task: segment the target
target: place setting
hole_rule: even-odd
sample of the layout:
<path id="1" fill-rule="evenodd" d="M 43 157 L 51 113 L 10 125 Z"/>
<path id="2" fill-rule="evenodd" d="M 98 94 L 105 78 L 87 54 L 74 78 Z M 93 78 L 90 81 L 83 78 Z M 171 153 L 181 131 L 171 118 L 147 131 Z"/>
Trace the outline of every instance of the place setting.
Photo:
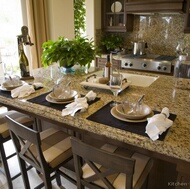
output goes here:
<path id="1" fill-rule="evenodd" d="M 88 106 L 94 103 L 100 99 L 92 90 L 90 91 L 86 94 L 81 94 L 72 88 L 71 81 L 69 81 L 64 78 L 59 78 L 54 84 L 51 91 L 48 92 L 40 95 L 31 99 L 28 99 L 28 101 L 34 103 L 46 106 L 55 109 L 59 110 L 63 110 L 62 114 L 63 116 L 68 115 L 73 115 L 77 112 L 88 108 Z"/>
<path id="2" fill-rule="evenodd" d="M 6 77 L 5 77 L 1 85 L 0 86 L 0 95 L 5 96 L 11 98 L 22 98 L 28 96 L 33 93 L 37 90 L 43 88 L 43 84 L 39 82 L 36 82 L 28 83 L 25 81 L 21 80 L 20 76 L 14 75 Z"/>
<path id="3" fill-rule="evenodd" d="M 11 91 L 11 90 L 21 86 L 26 82 L 19 79 L 21 78 L 18 76 L 10 76 L 3 79 L 5 80 L 3 81 L 0 87 L 0 90 L 5 91 Z"/>
<path id="4" fill-rule="evenodd" d="M 150 107 L 147 104 L 143 103 L 143 99 L 145 95 L 144 94 L 141 96 L 137 95 L 137 97 L 133 97 L 136 99 L 130 98 L 132 97 L 127 97 L 119 103 L 115 102 L 114 103 L 110 112 L 111 112 L 111 115 L 117 119 L 127 122 L 134 122 L 138 123 L 139 122 L 143 122 L 147 121 L 147 118 L 153 116 L 154 114 Z"/>
<path id="5" fill-rule="evenodd" d="M 70 81 L 65 85 L 61 85 L 61 81 L 59 84 L 57 84 L 54 86 L 52 91 L 48 94 L 47 93 L 46 99 L 48 102 L 58 104 L 67 104 L 74 101 L 74 100 L 78 95 L 77 91 L 73 90 L 70 86 L 71 82 Z"/>
<path id="6" fill-rule="evenodd" d="M 159 111 L 152 110 L 150 106 L 146 104 L 143 100 L 146 96 L 144 94 L 140 95 L 127 95 L 123 100 L 119 102 L 115 100 L 108 103 L 96 112 L 89 116 L 87 119 L 96 122 L 110 126 L 119 129 L 134 133 L 151 138 L 153 141 L 157 140 L 164 140 L 168 130 L 168 128 L 172 126 L 176 116 L 175 114 L 170 113 L 168 108 L 164 107 L 161 112 Z"/>

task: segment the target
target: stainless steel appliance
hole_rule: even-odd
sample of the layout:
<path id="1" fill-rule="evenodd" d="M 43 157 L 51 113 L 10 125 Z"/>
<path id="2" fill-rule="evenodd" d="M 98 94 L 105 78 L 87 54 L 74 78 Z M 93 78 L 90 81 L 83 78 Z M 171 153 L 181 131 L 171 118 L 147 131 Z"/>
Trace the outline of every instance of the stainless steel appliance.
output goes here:
<path id="1" fill-rule="evenodd" d="M 170 56 L 152 55 L 142 55 L 136 56 L 129 54 L 130 55 L 123 56 L 121 59 L 121 68 L 129 69 L 146 71 L 157 72 L 161 73 L 172 74 L 173 70 L 173 66 L 172 62 L 177 58 L 174 56 Z"/>

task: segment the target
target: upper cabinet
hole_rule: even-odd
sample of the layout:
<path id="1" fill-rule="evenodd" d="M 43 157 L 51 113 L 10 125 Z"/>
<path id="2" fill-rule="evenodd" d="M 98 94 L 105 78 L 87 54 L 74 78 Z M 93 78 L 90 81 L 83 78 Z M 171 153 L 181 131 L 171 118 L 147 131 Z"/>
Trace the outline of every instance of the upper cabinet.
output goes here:
<path id="1" fill-rule="evenodd" d="M 187 0 L 186 3 L 186 11 L 185 20 L 185 24 L 184 33 L 190 33 L 190 0 Z"/>
<path id="2" fill-rule="evenodd" d="M 104 31 L 111 32 L 121 32 L 132 31 L 133 27 L 133 17 L 135 17 L 131 14 L 126 14 L 126 0 L 102 0 L 102 4 L 103 26 Z"/>
<path id="3" fill-rule="evenodd" d="M 143 13 L 160 12 L 165 12 L 169 13 L 176 12 L 185 12 L 185 8 L 184 5 L 186 0 L 127 0 L 126 5 L 126 12 L 129 13 Z"/>

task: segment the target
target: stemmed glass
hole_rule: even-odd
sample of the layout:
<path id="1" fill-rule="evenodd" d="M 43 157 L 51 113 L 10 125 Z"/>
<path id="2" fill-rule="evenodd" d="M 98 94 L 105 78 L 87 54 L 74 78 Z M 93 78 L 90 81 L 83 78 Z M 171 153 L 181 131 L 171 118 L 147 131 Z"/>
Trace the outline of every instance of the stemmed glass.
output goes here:
<path id="1" fill-rule="evenodd" d="M 9 64 L 4 64 L 4 73 L 5 77 L 9 77 L 8 78 L 12 76 L 13 72 L 13 68 L 12 63 L 7 63 Z"/>
<path id="2" fill-rule="evenodd" d="M 109 83 L 111 91 L 113 92 L 114 97 L 114 101 L 111 105 L 110 103 L 110 106 L 113 107 L 117 105 L 117 98 L 118 94 L 122 89 L 122 74 L 118 73 L 112 73 L 114 74 L 110 75 L 110 83 Z"/>

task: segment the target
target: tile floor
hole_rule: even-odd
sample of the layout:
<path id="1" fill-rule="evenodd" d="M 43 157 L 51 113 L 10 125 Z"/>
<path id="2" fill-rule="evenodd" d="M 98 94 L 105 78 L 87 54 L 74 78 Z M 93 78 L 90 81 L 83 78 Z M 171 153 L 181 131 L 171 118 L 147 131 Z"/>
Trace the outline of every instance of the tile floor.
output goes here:
<path id="1" fill-rule="evenodd" d="M 38 174 L 37 174 L 35 169 L 34 168 L 30 170 L 29 169 L 28 174 L 31 188 L 33 188 L 42 182 L 42 180 Z M 73 184 L 68 181 L 62 177 L 62 186 L 60 187 L 58 187 L 55 180 L 52 181 L 53 187 L 53 189 L 77 189 L 77 187 Z M 17 159 L 17 157 L 15 156 L 8 161 L 11 173 L 11 175 L 14 175 L 19 172 L 19 167 Z M 20 176 L 13 181 L 13 185 L 14 189 L 24 189 L 23 181 L 21 176 Z M 0 189 L 8 189 L 6 178 L 4 174 L 0 171 Z M 14 147 L 12 141 L 9 141 L 5 143 L 5 147 L 7 155 L 10 153 L 11 153 L 14 151 Z M 2 107 L 0 107 L 0 113 L 6 111 L 6 108 Z M 74 175 L 72 172 L 68 174 L 70 174 L 74 177 Z M 2 165 L 0 162 L 0 167 L 2 167 Z M 66 172 L 68 173 L 68 171 Z"/>

